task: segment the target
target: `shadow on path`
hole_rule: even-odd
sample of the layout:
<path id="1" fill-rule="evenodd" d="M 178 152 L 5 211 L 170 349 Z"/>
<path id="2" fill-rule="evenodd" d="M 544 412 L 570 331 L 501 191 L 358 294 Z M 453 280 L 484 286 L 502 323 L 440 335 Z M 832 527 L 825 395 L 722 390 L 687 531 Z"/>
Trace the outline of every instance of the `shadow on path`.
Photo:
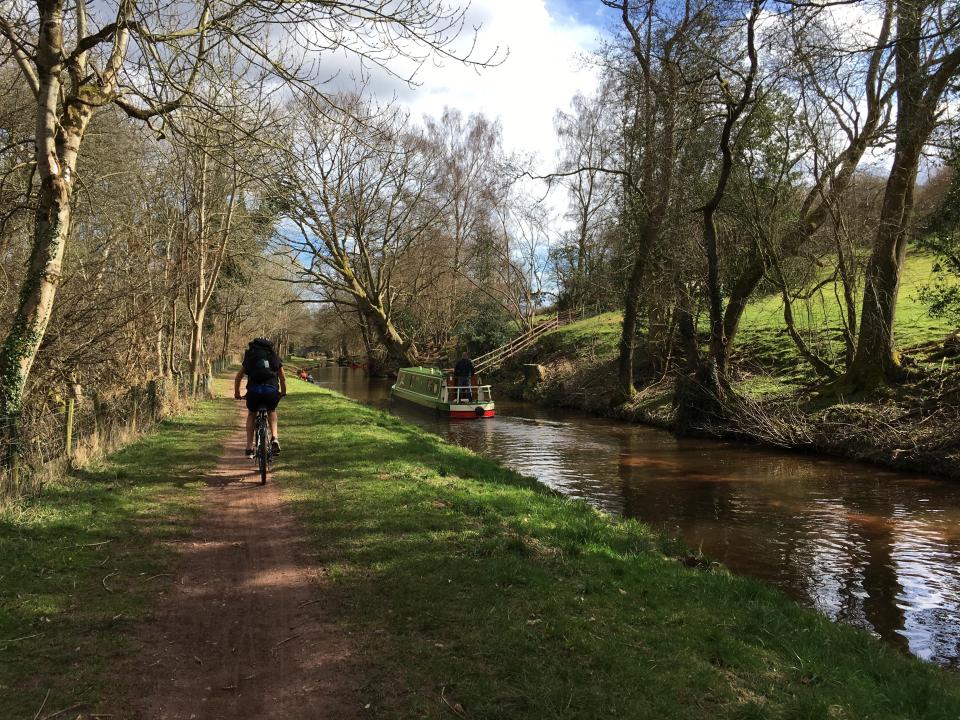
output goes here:
<path id="1" fill-rule="evenodd" d="M 153 622 L 142 627 L 138 641 L 141 649 L 128 674 L 139 695 L 119 716 L 171 720 L 213 720 L 221 718 L 295 719 L 350 718 L 358 716 L 361 708 L 350 669 L 351 651 L 346 631 L 333 624 L 322 568 L 309 554 L 303 533 L 284 504 L 277 484 L 260 485 L 253 464 L 243 456 L 244 436 L 242 428 L 228 440 L 218 465 L 205 479 L 204 509 L 191 536 L 178 543 L 178 571 L 169 579 Z"/>

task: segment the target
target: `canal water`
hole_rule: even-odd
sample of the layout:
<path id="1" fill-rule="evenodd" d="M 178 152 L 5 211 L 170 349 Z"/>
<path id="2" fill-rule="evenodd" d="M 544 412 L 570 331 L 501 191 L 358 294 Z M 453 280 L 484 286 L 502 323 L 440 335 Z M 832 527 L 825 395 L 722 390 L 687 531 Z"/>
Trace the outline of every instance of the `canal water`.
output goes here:
<path id="1" fill-rule="evenodd" d="M 362 371 L 332 367 L 313 371 L 317 382 L 361 402 L 383 408 L 448 440 L 479 452 L 570 496 L 580 498 L 608 512 L 636 518 L 677 537 L 737 572 L 762 579 L 834 620 L 858 626 L 929 661 L 960 670 L 960 484 L 831 458 L 770 451 L 737 444 L 677 437 L 657 429 L 600 419 L 572 411 L 545 408 L 497 398 L 497 417 L 483 420 L 451 420 L 389 398 L 390 380 L 368 379 Z"/>

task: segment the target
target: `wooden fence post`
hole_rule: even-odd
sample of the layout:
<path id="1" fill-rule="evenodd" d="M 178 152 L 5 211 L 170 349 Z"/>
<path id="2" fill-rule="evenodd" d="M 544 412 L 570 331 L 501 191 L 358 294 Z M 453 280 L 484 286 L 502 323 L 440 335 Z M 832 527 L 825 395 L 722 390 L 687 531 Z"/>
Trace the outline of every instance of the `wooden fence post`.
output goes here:
<path id="1" fill-rule="evenodd" d="M 148 384 L 147 388 L 149 407 L 149 414 L 151 422 L 157 421 L 159 415 L 158 408 L 158 396 L 157 379 L 151 379 Z"/>
<path id="2" fill-rule="evenodd" d="M 67 400 L 66 405 L 65 440 L 65 455 L 68 460 L 72 459 L 73 451 L 73 430 L 75 406 L 75 398 L 72 392 Z"/>

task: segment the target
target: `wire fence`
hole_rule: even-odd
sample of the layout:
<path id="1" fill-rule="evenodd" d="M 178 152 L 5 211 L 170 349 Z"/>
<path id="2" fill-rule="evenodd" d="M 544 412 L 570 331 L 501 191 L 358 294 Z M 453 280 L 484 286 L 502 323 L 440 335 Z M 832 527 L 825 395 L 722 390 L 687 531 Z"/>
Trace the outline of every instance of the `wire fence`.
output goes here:
<path id="1" fill-rule="evenodd" d="M 18 439 L 0 438 L 0 503 L 40 493 L 44 484 L 76 466 L 81 466 L 92 459 L 121 446 L 162 419 L 180 410 L 192 399 L 210 396 L 213 376 L 231 366 L 232 358 L 216 358 L 201 375 L 195 391 L 189 373 L 180 373 L 168 378 L 156 378 L 120 393 L 104 394 L 95 389 L 73 385 L 40 397 L 34 396 L 20 419 Z"/>

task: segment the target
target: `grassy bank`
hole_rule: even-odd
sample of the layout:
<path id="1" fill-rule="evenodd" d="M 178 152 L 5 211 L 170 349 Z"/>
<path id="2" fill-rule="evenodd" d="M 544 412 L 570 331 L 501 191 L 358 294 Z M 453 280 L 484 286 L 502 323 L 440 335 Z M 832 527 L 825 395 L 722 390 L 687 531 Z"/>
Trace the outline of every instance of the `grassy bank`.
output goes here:
<path id="1" fill-rule="evenodd" d="M 157 574 L 169 571 L 171 555 L 164 541 L 185 532 L 198 508 L 202 475 L 216 464 L 222 439 L 232 426 L 235 402 L 221 400 L 205 402 L 184 416 L 161 422 L 153 432 L 96 465 L 43 489 L 41 496 L 0 511 L 0 718 L 35 718 L 76 706 L 69 718 L 94 708 L 108 688 L 104 687 L 112 661 L 126 651 L 125 633 L 148 612 L 156 596 Z"/>
<path id="2" fill-rule="evenodd" d="M 338 601 L 330 612 L 353 629 L 365 685 L 358 689 L 373 718 L 434 718 L 956 718 L 960 713 L 960 680 L 888 648 L 861 631 L 835 625 L 758 583 L 696 560 L 636 522 L 611 520 L 581 503 L 567 501 L 531 481 L 386 414 L 359 405 L 327 391 L 297 385 L 284 410 L 284 456 L 278 476 L 330 575 Z"/>
<path id="3" fill-rule="evenodd" d="M 897 338 L 905 364 L 914 371 L 910 381 L 865 395 L 853 396 L 819 392 L 821 382 L 784 330 L 780 297 L 755 298 L 745 311 L 733 354 L 732 384 L 746 401 L 726 427 L 703 428 L 708 433 L 880 463 L 902 469 L 960 477 L 960 438 L 955 431 L 960 400 L 960 357 L 955 350 L 945 350 L 943 340 L 955 329 L 946 320 L 931 318 L 919 297 L 921 287 L 930 280 L 932 259 L 921 255 L 907 259 L 897 310 Z M 617 348 L 621 321 L 620 313 L 607 313 L 567 325 L 542 337 L 535 346 L 503 369 L 495 380 L 502 391 L 531 400 L 669 428 L 673 426 L 674 375 L 651 379 L 641 333 L 638 355 L 639 395 L 628 405 L 615 404 Z M 838 289 L 827 282 L 813 298 L 795 304 L 794 313 L 807 340 L 824 357 L 833 358 L 841 371 L 843 350 Z M 522 363 L 539 363 L 546 367 L 546 380 L 533 389 L 524 385 Z"/>

